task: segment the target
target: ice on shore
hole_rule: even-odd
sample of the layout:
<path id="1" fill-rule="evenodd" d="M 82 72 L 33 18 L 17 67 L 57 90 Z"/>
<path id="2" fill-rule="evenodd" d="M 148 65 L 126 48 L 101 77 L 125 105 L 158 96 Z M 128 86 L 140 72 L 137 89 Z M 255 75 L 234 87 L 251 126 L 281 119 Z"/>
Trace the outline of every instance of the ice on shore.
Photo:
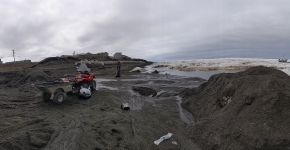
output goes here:
<path id="1" fill-rule="evenodd" d="M 152 64 L 152 68 L 167 67 L 170 69 L 178 70 L 183 71 L 202 71 L 221 70 L 244 70 L 251 67 L 256 66 L 260 66 L 273 67 L 281 70 L 290 75 L 290 62 L 278 62 L 278 59 L 269 59 L 249 58 L 221 58 L 217 59 L 202 59 L 188 60 L 184 60 L 165 62 L 156 62 Z"/>

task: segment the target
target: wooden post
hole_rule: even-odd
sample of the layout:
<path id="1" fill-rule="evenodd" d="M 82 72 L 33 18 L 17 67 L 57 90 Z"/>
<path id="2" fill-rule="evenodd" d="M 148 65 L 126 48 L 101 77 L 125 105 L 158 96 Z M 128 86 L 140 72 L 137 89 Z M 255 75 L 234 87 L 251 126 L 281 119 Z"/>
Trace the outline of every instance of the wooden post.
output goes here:
<path id="1" fill-rule="evenodd" d="M 14 50 L 11 51 L 13 51 L 14 62 L 15 64 L 15 54 Z"/>

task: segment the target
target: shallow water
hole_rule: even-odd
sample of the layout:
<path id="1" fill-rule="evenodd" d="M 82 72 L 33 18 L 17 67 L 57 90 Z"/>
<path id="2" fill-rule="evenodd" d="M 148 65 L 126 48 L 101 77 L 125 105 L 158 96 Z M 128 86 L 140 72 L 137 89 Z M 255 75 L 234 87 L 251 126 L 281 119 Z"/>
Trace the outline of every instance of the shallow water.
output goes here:
<path id="1" fill-rule="evenodd" d="M 152 66 L 146 66 L 145 68 L 147 73 L 150 73 L 156 70 L 161 74 L 167 74 L 179 76 L 186 77 L 199 77 L 207 80 L 213 75 L 223 73 L 235 73 L 240 71 L 242 70 L 219 70 L 201 71 L 181 71 L 167 68 L 167 67 L 156 68 L 152 68 Z"/>
<path id="2" fill-rule="evenodd" d="M 189 125 L 193 125 L 195 124 L 193 115 L 187 111 L 185 110 L 181 107 L 182 99 L 181 97 L 177 96 L 176 95 L 176 100 L 178 101 L 177 103 L 179 107 L 179 112 L 181 120 L 188 124 Z"/>
<path id="3" fill-rule="evenodd" d="M 109 86 L 104 86 L 103 84 L 97 83 L 96 86 L 96 90 L 103 89 L 116 90 L 118 90 L 118 88 L 114 88 Z"/>

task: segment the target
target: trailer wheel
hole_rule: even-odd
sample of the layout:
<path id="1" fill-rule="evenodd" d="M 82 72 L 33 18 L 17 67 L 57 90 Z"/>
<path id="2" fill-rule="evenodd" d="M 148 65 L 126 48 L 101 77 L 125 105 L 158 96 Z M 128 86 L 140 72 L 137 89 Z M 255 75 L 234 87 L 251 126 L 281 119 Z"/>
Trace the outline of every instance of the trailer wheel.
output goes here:
<path id="1" fill-rule="evenodd" d="M 58 104 L 62 104 L 65 100 L 66 96 L 66 93 L 62 92 L 58 92 L 54 94 L 54 98 L 53 99 L 54 103 Z"/>
<path id="2" fill-rule="evenodd" d="M 43 102 L 44 101 L 49 101 L 51 96 L 51 94 L 43 92 L 42 95 Z"/>
<path id="3" fill-rule="evenodd" d="M 92 80 L 91 85 L 91 89 L 92 91 L 96 90 L 96 81 L 94 80 Z"/>

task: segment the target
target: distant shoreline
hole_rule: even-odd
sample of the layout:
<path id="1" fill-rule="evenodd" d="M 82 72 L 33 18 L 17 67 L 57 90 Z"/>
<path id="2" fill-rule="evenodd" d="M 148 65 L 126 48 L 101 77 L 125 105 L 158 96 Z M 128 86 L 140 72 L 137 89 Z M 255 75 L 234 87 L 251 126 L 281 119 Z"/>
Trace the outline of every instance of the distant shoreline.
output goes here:
<path id="1" fill-rule="evenodd" d="M 257 66 L 261 66 L 272 67 L 281 70 L 287 74 L 290 75 L 290 62 L 279 62 L 278 59 L 270 59 L 250 58 L 220 58 L 216 59 L 203 59 L 183 60 L 179 60 L 164 62 L 156 62 L 152 64 L 152 68 L 165 67 L 169 67 L 167 68 L 176 70 L 185 71 L 203 71 L 222 70 L 245 70 L 252 67 Z"/>

